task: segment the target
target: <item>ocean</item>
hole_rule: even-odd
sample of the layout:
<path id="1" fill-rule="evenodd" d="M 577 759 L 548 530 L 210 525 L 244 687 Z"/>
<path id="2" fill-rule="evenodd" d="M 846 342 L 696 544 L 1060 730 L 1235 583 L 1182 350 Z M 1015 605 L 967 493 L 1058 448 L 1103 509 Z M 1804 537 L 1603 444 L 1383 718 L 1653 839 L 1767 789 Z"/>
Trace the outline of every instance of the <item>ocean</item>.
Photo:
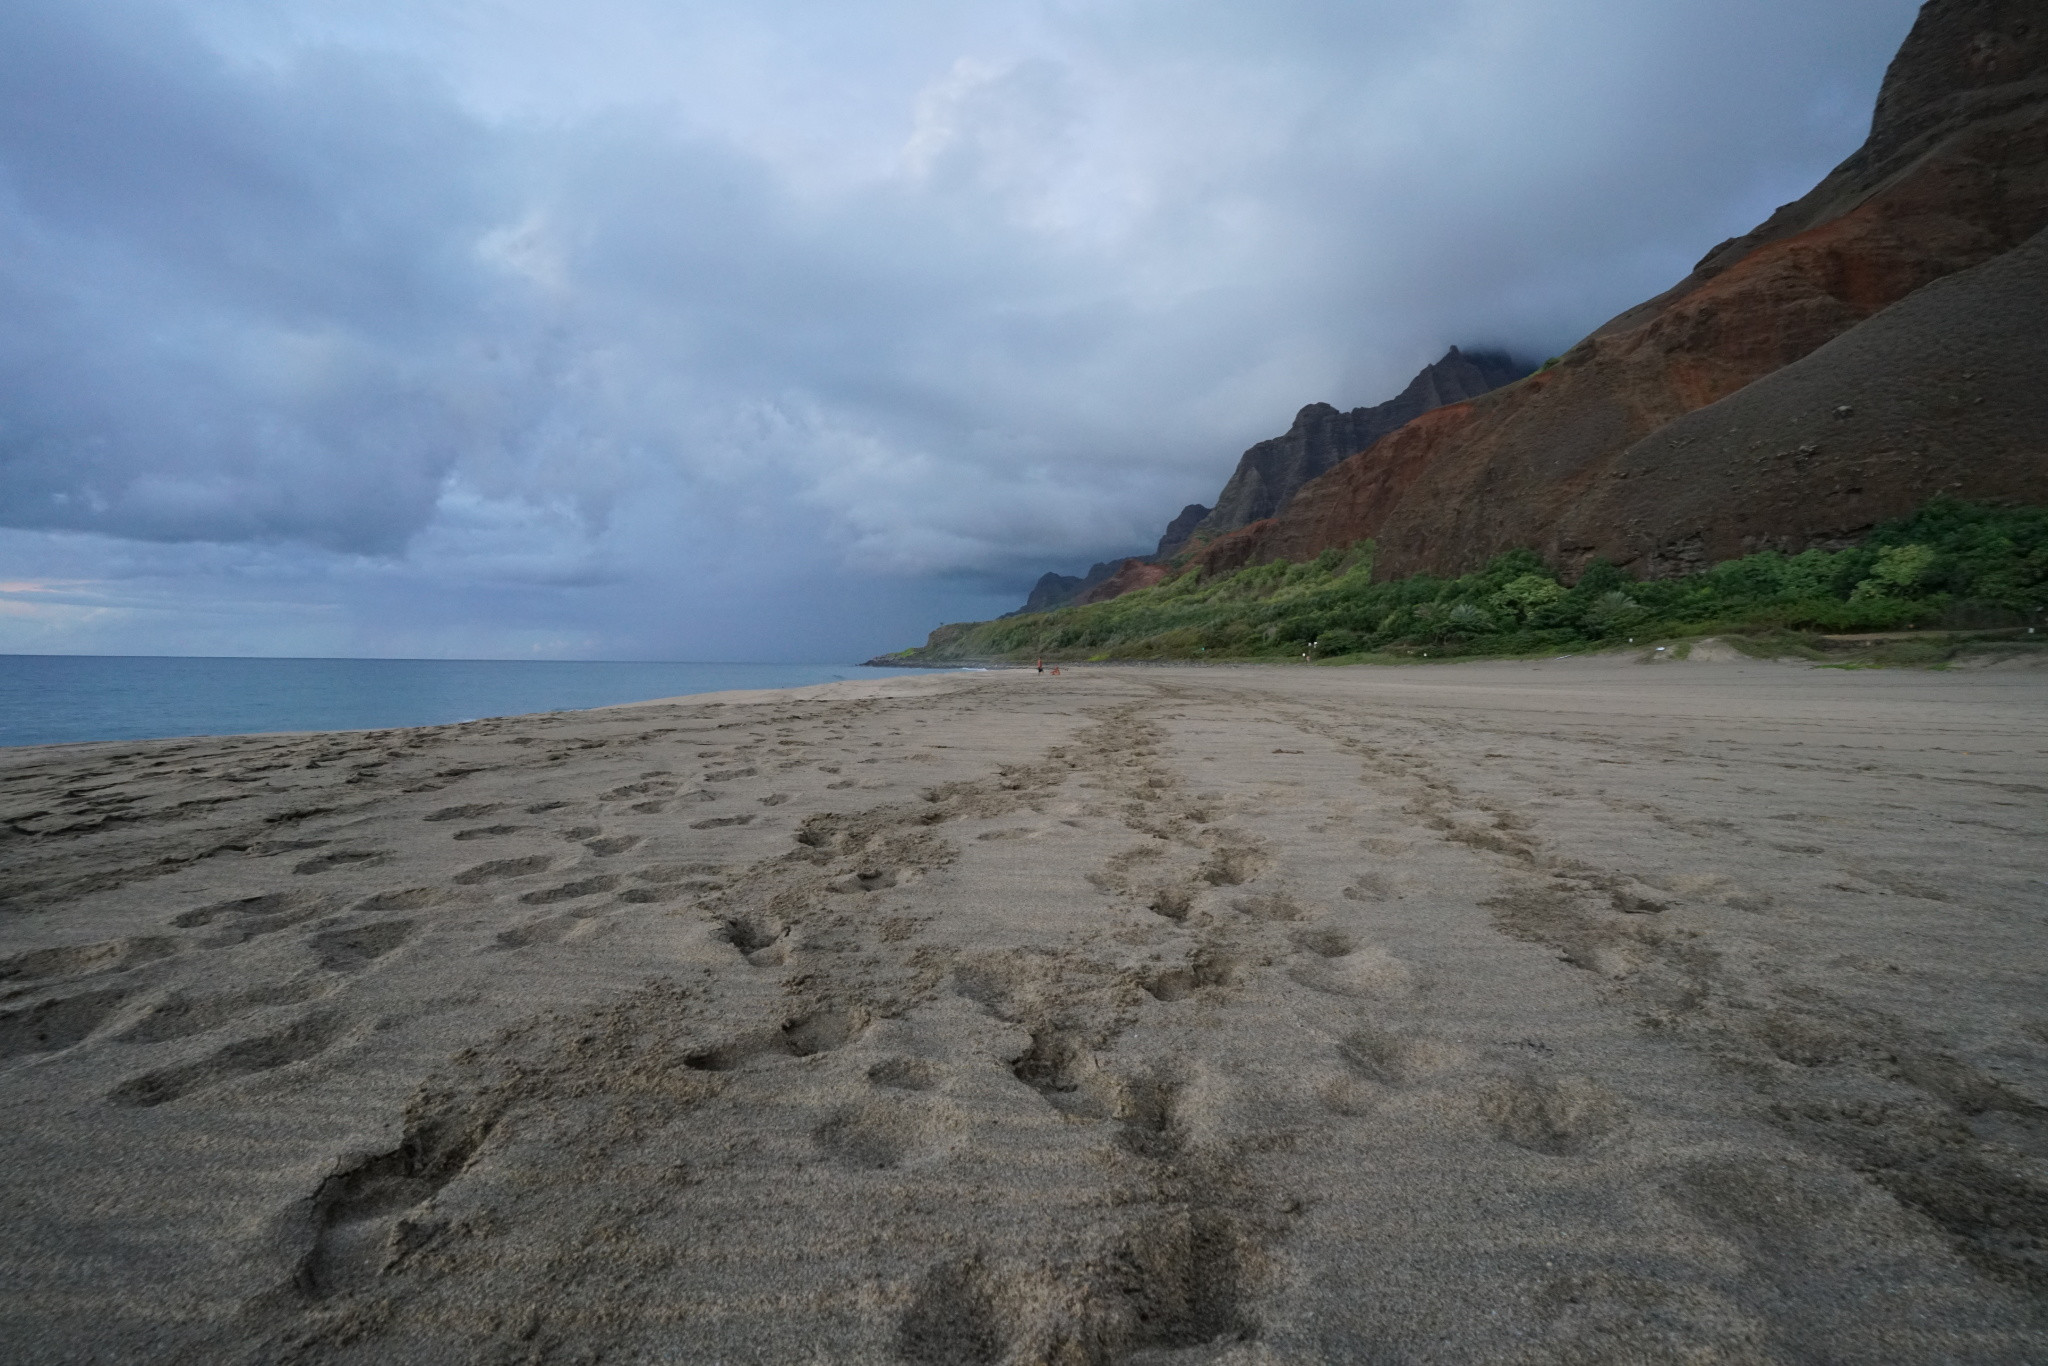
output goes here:
<path id="1" fill-rule="evenodd" d="M 596 707 L 693 693 L 795 686 L 927 671 L 874 669 L 842 664 L 731 664 L 705 663 L 0 655 L 0 746 L 268 732 L 367 729 L 449 723 L 486 717 Z"/>

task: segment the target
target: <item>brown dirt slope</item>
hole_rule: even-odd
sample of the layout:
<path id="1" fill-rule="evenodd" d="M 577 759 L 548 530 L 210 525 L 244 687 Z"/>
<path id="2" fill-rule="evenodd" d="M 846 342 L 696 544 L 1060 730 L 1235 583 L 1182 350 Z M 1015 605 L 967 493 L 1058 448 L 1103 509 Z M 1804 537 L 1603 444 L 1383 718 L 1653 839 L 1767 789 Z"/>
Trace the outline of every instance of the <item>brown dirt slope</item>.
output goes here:
<path id="1" fill-rule="evenodd" d="M 1073 600 L 1075 606 L 1104 601 L 1138 589 L 1154 587 L 1168 576 L 1170 571 L 1163 566 L 1138 558 L 1130 558 L 1123 561 L 1114 574 L 1101 583 L 1078 594 Z"/>
<path id="2" fill-rule="evenodd" d="M 1634 447 L 1666 424 L 1725 398 L 1813 352 L 1931 282 L 1997 258 L 2048 226 L 2048 28 L 2037 0 L 1930 0 L 1887 74 L 1868 141 L 1815 189 L 1746 236 L 1720 245 L 1676 288 L 1613 319 L 1570 350 L 1558 365 L 1514 386 L 1413 422 L 1304 487 L 1280 516 L 1216 541 L 1201 558 L 1218 571 L 1278 558 L 1298 559 L 1370 535 L 1380 542 L 1380 573 L 1460 572 L 1505 549 L 1529 545 L 1569 565 L 1597 556 L 1626 558 L 1697 535 L 1769 543 L 1805 535 L 1813 490 L 1836 476 L 1809 461 L 1804 478 L 1771 483 L 1774 501 L 1760 501 L 1754 481 L 1703 482 L 1665 519 L 1649 501 L 1616 507 L 1631 525 L 1599 519 Z M 1939 468 L 1894 469 L 1881 488 L 1906 497 Z M 2021 461 L 2019 486 L 1990 480 L 1978 493 L 2039 496 L 2039 477 Z M 1855 505 L 1864 519 L 1906 510 L 1873 493 Z M 1985 400 L 2024 404 L 2024 395 L 2009 389 Z"/>
<path id="3" fill-rule="evenodd" d="M 1845 543 L 1872 525 L 1942 493 L 1965 498 L 2048 497 L 2048 233 L 1993 261 L 1929 285 L 1811 355 L 1671 424 L 1630 447 L 1612 462 L 1610 476 L 1567 514 L 1556 539 L 1575 546 L 1598 545 L 1607 557 L 1653 576 L 1685 571 L 1768 547 L 1791 551 Z"/>

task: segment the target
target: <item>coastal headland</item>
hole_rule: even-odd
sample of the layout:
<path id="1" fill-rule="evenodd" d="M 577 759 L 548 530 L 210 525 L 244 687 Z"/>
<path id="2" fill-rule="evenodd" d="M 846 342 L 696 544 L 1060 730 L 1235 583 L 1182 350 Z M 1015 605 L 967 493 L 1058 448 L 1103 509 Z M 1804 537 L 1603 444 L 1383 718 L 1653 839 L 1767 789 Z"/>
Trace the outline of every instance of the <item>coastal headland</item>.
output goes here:
<path id="1" fill-rule="evenodd" d="M 1110 1363 L 2039 1361 L 2048 1354 L 2047 668 L 1848 672 L 1706 656 L 1681 663 L 1606 657 L 1404 668 L 1069 668 L 892 678 L 400 730 L 60 746 L 0 751 L 0 1088 L 8 1118 L 0 1337 L 9 1361 Z"/>

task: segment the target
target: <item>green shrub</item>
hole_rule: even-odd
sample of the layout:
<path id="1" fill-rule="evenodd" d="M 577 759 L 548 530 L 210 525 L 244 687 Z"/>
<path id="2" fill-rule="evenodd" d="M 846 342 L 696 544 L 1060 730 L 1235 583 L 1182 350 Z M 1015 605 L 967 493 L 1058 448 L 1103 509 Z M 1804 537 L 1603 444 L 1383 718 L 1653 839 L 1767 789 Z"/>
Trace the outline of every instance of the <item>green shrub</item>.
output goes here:
<path id="1" fill-rule="evenodd" d="M 1339 626 L 1321 633 L 1316 642 L 1316 647 L 1325 657 L 1359 652 L 1364 647 L 1364 639 L 1358 632 Z"/>
<path id="2" fill-rule="evenodd" d="M 1444 615 L 1445 622 L 1452 631 L 1469 635 L 1489 632 L 1494 629 L 1493 619 L 1483 610 L 1469 602 L 1460 602 L 1451 607 Z"/>
<path id="3" fill-rule="evenodd" d="M 1649 611 L 1630 595 L 1617 589 L 1602 593 L 1586 610 L 1581 620 L 1595 637 L 1604 637 L 1617 635 L 1649 617 Z"/>

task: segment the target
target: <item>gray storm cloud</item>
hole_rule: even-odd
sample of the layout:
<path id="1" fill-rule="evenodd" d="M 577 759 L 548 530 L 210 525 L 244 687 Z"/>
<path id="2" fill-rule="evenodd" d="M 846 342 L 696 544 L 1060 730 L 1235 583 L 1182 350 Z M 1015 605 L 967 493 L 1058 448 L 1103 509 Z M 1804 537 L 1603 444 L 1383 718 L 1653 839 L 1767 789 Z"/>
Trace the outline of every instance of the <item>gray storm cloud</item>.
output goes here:
<path id="1" fill-rule="evenodd" d="M 1878 79 L 1915 9 L 1903 0 L 1400 4 L 843 4 L 276 3 L 19 0 L 0 15 L 0 579 L 0 649 L 802 658 L 900 645 L 939 620 L 1003 610 L 1036 572 L 1142 546 L 1182 502 L 1212 495 L 1243 445 L 1279 430 L 1305 401 L 1376 402 L 1451 342 L 1547 354 L 1680 275 L 1703 250 L 1800 192 L 1860 140 Z"/>

